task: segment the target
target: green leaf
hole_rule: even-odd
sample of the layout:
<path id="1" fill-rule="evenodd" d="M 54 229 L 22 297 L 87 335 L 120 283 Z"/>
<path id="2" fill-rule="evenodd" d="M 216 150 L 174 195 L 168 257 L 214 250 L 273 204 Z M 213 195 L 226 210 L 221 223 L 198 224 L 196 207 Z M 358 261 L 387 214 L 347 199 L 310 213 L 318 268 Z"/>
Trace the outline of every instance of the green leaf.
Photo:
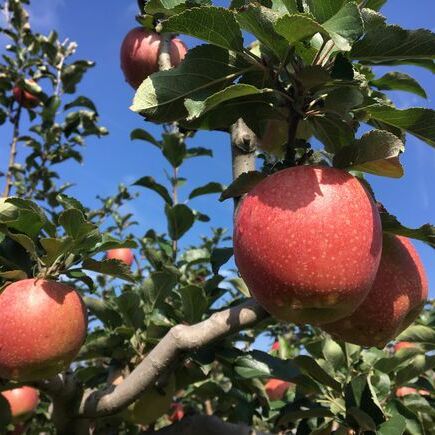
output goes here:
<path id="1" fill-rule="evenodd" d="M 423 29 L 411 30 L 405 30 L 398 26 L 394 25 L 388 25 L 390 26 L 378 27 L 368 32 L 362 39 L 355 43 L 350 53 L 351 58 L 363 61 L 374 61 L 379 62 L 393 60 L 420 59 L 431 59 L 435 57 L 435 35 L 428 30 Z"/>
<path id="2" fill-rule="evenodd" d="M 308 5 L 310 13 L 315 17 L 317 21 L 321 23 L 326 21 L 332 17 L 341 9 L 343 5 L 347 0 L 307 0 L 306 3 Z"/>
<path id="3" fill-rule="evenodd" d="M 186 146 L 184 142 L 175 134 L 168 134 L 166 133 L 162 135 L 163 137 L 163 141 L 162 150 L 163 154 L 168 161 L 174 168 L 178 168 L 183 162 L 186 155 Z"/>
<path id="4" fill-rule="evenodd" d="M 430 345 L 435 347 L 435 330 L 427 326 L 421 325 L 411 325 L 397 337 L 397 341 L 408 341 L 412 342 L 425 344 Z"/>
<path id="5" fill-rule="evenodd" d="M 57 200 L 62 206 L 65 210 L 67 209 L 74 208 L 79 210 L 84 214 L 82 215 L 86 216 L 86 210 L 82 203 L 78 200 L 65 194 L 58 194 L 56 197 Z"/>
<path id="6" fill-rule="evenodd" d="M 101 236 L 96 225 L 86 220 L 82 212 L 77 209 L 72 208 L 66 210 L 59 215 L 59 224 L 64 227 L 66 234 L 70 236 L 74 240 L 76 249 L 81 250 L 85 250 L 92 247 L 101 240 Z"/>
<path id="7" fill-rule="evenodd" d="M 12 271 L 8 271 L 0 272 L 0 277 L 8 281 L 16 281 L 23 280 L 28 278 L 28 276 L 25 271 L 19 270 L 10 270 Z"/>
<path id="8" fill-rule="evenodd" d="M 424 373 L 427 369 L 431 369 L 433 367 L 428 367 L 427 364 L 426 357 L 423 355 L 417 355 L 413 360 L 411 365 L 409 365 L 403 368 L 396 373 L 396 381 L 397 385 L 402 385 L 414 378 L 418 377 L 420 374 Z"/>
<path id="9" fill-rule="evenodd" d="M 189 196 L 189 199 L 192 199 L 196 197 L 209 194 L 220 193 L 224 190 L 224 186 L 222 184 L 215 182 L 210 182 L 203 186 L 197 188 L 193 190 L 192 191 Z"/>
<path id="10" fill-rule="evenodd" d="M 427 95 L 425 91 L 417 81 L 412 77 L 406 74 L 398 72 L 389 72 L 380 78 L 369 82 L 380 90 L 399 90 L 408 92 L 413 93 L 424 98 L 427 98 Z"/>
<path id="11" fill-rule="evenodd" d="M 193 212 L 190 208 L 183 204 L 178 204 L 172 207 L 165 205 L 165 213 L 167 218 L 168 224 L 168 233 L 172 240 L 179 240 L 192 226 L 195 220 Z"/>
<path id="12" fill-rule="evenodd" d="M 333 378 L 324 370 L 320 366 L 314 359 L 309 356 L 305 355 L 299 355 L 292 361 L 300 368 L 301 372 L 309 376 L 321 384 L 326 385 L 339 392 L 341 389 L 340 383 Z"/>
<path id="13" fill-rule="evenodd" d="M 357 427 L 361 428 L 364 431 L 376 432 L 376 425 L 371 416 L 362 410 L 356 407 L 351 407 L 347 409 L 348 418 L 349 418 L 349 414 L 357 423 Z"/>
<path id="14" fill-rule="evenodd" d="M 189 324 L 193 324 L 200 321 L 208 306 L 208 302 L 203 289 L 200 287 L 191 285 L 180 288 L 179 292 L 181 296 L 183 313 L 184 313 L 185 319 Z"/>
<path id="15" fill-rule="evenodd" d="M 9 402 L 4 396 L 0 394 L 0 427 L 5 428 L 7 428 L 8 424 L 12 422 L 11 406 L 10 406 Z"/>
<path id="16" fill-rule="evenodd" d="M 56 260 L 60 256 L 69 252 L 72 247 L 74 243 L 72 237 L 65 237 L 61 239 L 51 238 L 44 238 L 40 239 L 40 243 L 46 253 L 42 258 L 42 260 L 45 266 L 51 266 Z"/>
<path id="17" fill-rule="evenodd" d="M 340 86 L 329 91 L 325 99 L 325 111 L 334 113 L 344 117 L 348 116 L 348 112 L 353 108 L 362 104 L 364 100 L 362 93 L 354 87 L 348 86 Z"/>
<path id="18" fill-rule="evenodd" d="M 88 270 L 118 278 L 127 281 L 134 282 L 134 278 L 131 274 L 129 267 L 121 261 L 113 259 L 107 259 L 100 261 L 95 260 L 90 258 L 86 258 L 82 264 L 82 269 Z"/>
<path id="19" fill-rule="evenodd" d="M 164 16 L 168 16 L 179 13 L 190 7 L 196 6 L 207 5 L 211 4 L 211 0 L 148 0 L 145 5 L 145 12 L 150 15 L 163 14 Z"/>
<path id="20" fill-rule="evenodd" d="M 335 155 L 333 161 L 334 166 L 340 168 L 351 168 L 358 171 L 366 172 L 377 175 L 398 178 L 403 176 L 403 170 L 398 157 L 404 150 L 403 142 L 395 135 L 386 131 L 380 130 L 373 130 L 365 134 L 351 145 L 340 149 Z"/>
<path id="21" fill-rule="evenodd" d="M 67 104 L 64 106 L 64 110 L 67 110 L 74 107 L 86 107 L 97 113 L 97 110 L 93 102 L 88 98 L 83 96 L 79 96 L 71 102 Z"/>
<path id="22" fill-rule="evenodd" d="M 143 82 L 136 93 L 131 109 L 155 121 L 162 122 L 171 122 L 185 118 L 188 114 L 184 103 L 187 98 L 193 101 L 203 101 L 209 96 L 225 88 L 246 71 L 254 68 L 235 54 L 221 48 L 209 45 L 202 45 L 189 50 L 183 62 L 177 67 L 167 71 L 163 71 L 153 74 Z"/>
<path id="23" fill-rule="evenodd" d="M 286 14 L 288 12 L 292 14 L 294 13 L 298 13 L 299 11 L 298 7 L 297 0 L 272 0 L 272 10 L 282 15 Z"/>
<path id="24" fill-rule="evenodd" d="M 213 273 L 217 275 L 219 272 L 220 267 L 229 261 L 229 260 L 233 255 L 233 248 L 214 248 L 211 255 L 210 262 L 212 266 L 212 269 Z"/>
<path id="25" fill-rule="evenodd" d="M 323 354 L 326 360 L 330 362 L 332 366 L 336 369 L 338 369 L 344 365 L 345 361 L 345 355 L 340 345 L 336 342 L 330 338 L 326 338 L 323 343 Z"/>
<path id="26" fill-rule="evenodd" d="M 383 5 L 388 1 L 386 0 L 368 0 L 366 3 L 365 7 L 368 8 L 372 9 L 377 11 L 381 9 Z"/>
<path id="27" fill-rule="evenodd" d="M 322 67 L 318 65 L 307 65 L 298 72 L 298 79 L 302 84 L 305 89 L 311 89 L 323 85 L 331 80 L 331 77 L 327 70 Z"/>
<path id="28" fill-rule="evenodd" d="M 240 175 L 237 179 L 232 182 L 222 193 L 219 200 L 222 201 L 234 197 L 239 197 L 246 193 L 247 193 L 261 181 L 267 177 L 263 174 L 257 171 L 250 171 Z"/>
<path id="29" fill-rule="evenodd" d="M 131 326 L 136 329 L 143 328 L 144 325 L 145 315 L 144 311 L 141 305 L 141 299 L 139 295 L 133 291 L 128 290 L 123 292 L 116 298 L 117 309 L 124 321 L 124 326 Z"/>
<path id="30" fill-rule="evenodd" d="M 172 199 L 167 189 L 162 185 L 156 182 L 153 177 L 149 176 L 144 176 L 132 184 L 134 185 L 144 187 L 154 191 L 155 192 L 162 197 L 167 204 L 172 205 L 173 203 Z"/>
<path id="31" fill-rule="evenodd" d="M 153 311 L 154 307 L 159 306 L 173 290 L 177 283 L 177 279 L 176 275 L 168 271 L 162 272 L 156 272 L 152 273 L 150 279 L 146 280 L 143 285 L 143 292 L 144 296 L 149 308 L 149 311 Z"/>
<path id="32" fill-rule="evenodd" d="M 159 148 L 161 148 L 161 146 L 160 142 L 155 139 L 150 133 L 142 129 L 138 128 L 133 130 L 130 134 L 130 139 L 133 140 L 142 140 L 150 143 L 154 145 Z"/>
<path id="33" fill-rule="evenodd" d="M 193 158 L 206 156 L 208 157 L 212 157 L 213 155 L 213 151 L 209 149 L 201 147 L 193 147 L 186 150 L 186 158 Z"/>
<path id="34" fill-rule="evenodd" d="M 198 8 L 193 8 L 171 17 L 162 23 L 162 32 L 170 32 L 181 33 L 201 39 L 215 45 L 230 50 L 243 52 L 243 39 L 241 31 L 232 11 L 222 8 L 209 6 Z"/>
<path id="35" fill-rule="evenodd" d="M 104 300 L 86 296 L 84 299 L 85 304 L 91 313 L 106 325 L 113 327 L 119 326 L 122 324 L 122 320 L 119 314 L 109 305 L 107 301 Z"/>
<path id="36" fill-rule="evenodd" d="M 370 107 L 364 109 L 370 114 L 371 118 L 385 123 L 392 126 L 403 129 L 434 147 L 435 147 L 435 111 L 430 109 L 420 108 L 412 108 L 402 110 L 387 106 L 378 105 Z"/>
<path id="37" fill-rule="evenodd" d="M 293 14 L 284 16 L 278 19 L 274 25 L 276 32 L 282 36 L 291 44 L 310 38 L 315 34 L 318 33 L 328 36 L 327 31 L 318 23 L 307 15 L 301 14 Z"/>

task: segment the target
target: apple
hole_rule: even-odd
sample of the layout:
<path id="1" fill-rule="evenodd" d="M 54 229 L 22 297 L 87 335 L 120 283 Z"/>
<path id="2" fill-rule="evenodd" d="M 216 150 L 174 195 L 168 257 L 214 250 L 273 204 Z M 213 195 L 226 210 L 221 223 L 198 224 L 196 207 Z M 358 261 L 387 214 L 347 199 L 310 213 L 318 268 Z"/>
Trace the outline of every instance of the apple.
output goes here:
<path id="1" fill-rule="evenodd" d="M 156 421 L 160 417 L 169 411 L 176 389 L 175 376 L 172 374 L 169 378 L 166 386 L 163 388 L 152 387 L 146 390 L 139 399 L 127 408 L 123 413 L 125 419 L 134 424 L 142 425 L 146 426 Z"/>
<path id="2" fill-rule="evenodd" d="M 394 351 L 397 352 L 402 349 L 410 348 L 414 348 L 417 346 L 413 343 L 404 341 L 399 341 L 401 342 L 397 342 L 394 346 Z"/>
<path id="3" fill-rule="evenodd" d="M 124 39 L 121 48 L 121 66 L 127 82 L 136 90 L 144 80 L 150 75 L 158 70 L 158 62 L 159 50 L 162 38 L 162 35 L 151 31 L 141 27 L 138 27 L 131 30 Z M 171 39 L 170 52 L 171 64 L 176 67 L 184 58 L 187 52 L 187 46 L 178 38 Z"/>
<path id="4" fill-rule="evenodd" d="M 16 388 L 11 390 L 4 391 L 1 393 L 5 399 L 9 402 L 12 418 L 14 422 L 23 421 L 33 413 L 36 409 L 38 405 L 39 401 L 39 397 L 38 392 L 35 388 L 25 386 L 20 388 Z"/>
<path id="5" fill-rule="evenodd" d="M 268 380 L 266 384 L 265 385 L 266 394 L 267 394 L 270 400 L 281 400 L 284 396 L 286 392 L 292 384 L 289 382 L 284 381 L 279 379 L 271 378 L 273 379 Z"/>
<path id="6" fill-rule="evenodd" d="M 301 324 L 322 324 L 340 319 L 351 314 L 367 295 L 374 281 L 380 259 L 382 244 L 382 232 L 379 214 L 373 200 L 359 181 L 347 172 L 333 168 L 317 166 L 297 166 L 277 172 L 258 183 L 241 202 L 235 217 L 234 240 L 234 250 L 235 260 L 241 275 L 254 297 L 270 314 L 279 319 Z"/>
<path id="7" fill-rule="evenodd" d="M 415 249 L 408 238 L 385 233 L 383 243 L 383 250 L 379 269 L 373 286 L 365 300 L 352 315 L 339 321 L 323 326 L 323 329 L 334 337 L 357 345 L 383 347 L 416 319 L 423 306 L 428 294 L 428 283 L 423 265 Z"/>
<path id="8" fill-rule="evenodd" d="M 80 295 L 72 288 L 64 284 L 43 279 L 25 279 L 13 283 L 7 286 L 0 295 L 0 316 L 1 320 L 0 337 L 0 377 L 25 382 L 51 377 L 67 368 L 77 354 L 85 339 L 87 327 L 87 319 L 86 308 Z"/>
<path id="9" fill-rule="evenodd" d="M 272 346 L 271 349 L 271 351 L 277 351 L 281 348 L 280 347 L 279 341 L 275 341 Z"/>
<path id="10" fill-rule="evenodd" d="M 172 403 L 171 406 L 172 413 L 170 413 L 169 417 L 168 417 L 170 421 L 174 423 L 183 419 L 184 415 L 184 408 L 183 404 L 179 403 Z"/>
<path id="11" fill-rule="evenodd" d="M 400 387 L 396 389 L 395 393 L 396 397 L 400 397 L 398 398 L 404 397 L 411 394 L 417 394 L 425 396 L 430 395 L 430 392 L 426 390 L 422 389 L 418 390 L 414 388 L 410 387 Z"/>
<path id="12" fill-rule="evenodd" d="M 34 95 L 30 92 L 24 89 L 23 89 L 16 84 L 13 88 L 12 91 L 13 96 L 16 101 L 21 104 L 22 107 L 28 108 L 32 108 L 36 107 L 39 103 L 40 101 L 38 97 Z M 28 80 L 29 83 L 37 83 L 33 80 Z"/>
<path id="13" fill-rule="evenodd" d="M 116 249 L 112 249 L 107 251 L 106 258 L 109 259 L 115 259 L 119 260 L 123 262 L 128 266 L 132 264 L 134 259 L 134 255 L 131 249 L 127 248 L 120 248 Z"/>

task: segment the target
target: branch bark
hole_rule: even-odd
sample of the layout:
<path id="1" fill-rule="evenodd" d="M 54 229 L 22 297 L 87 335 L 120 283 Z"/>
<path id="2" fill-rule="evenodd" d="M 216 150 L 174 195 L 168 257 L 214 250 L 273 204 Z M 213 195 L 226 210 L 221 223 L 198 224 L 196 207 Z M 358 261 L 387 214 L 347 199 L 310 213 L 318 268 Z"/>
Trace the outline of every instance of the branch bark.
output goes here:
<path id="1" fill-rule="evenodd" d="M 159 48 L 158 65 L 160 71 L 168 70 L 172 68 L 171 58 L 170 54 L 172 35 L 169 33 L 161 34 L 162 38 Z"/>
<path id="2" fill-rule="evenodd" d="M 196 415 L 194 416 L 188 416 L 179 422 L 156 431 L 148 431 L 142 432 L 142 435 L 196 435 L 200 434 L 215 435 L 272 435 L 268 433 L 257 431 L 245 425 L 225 422 L 215 416 Z"/>

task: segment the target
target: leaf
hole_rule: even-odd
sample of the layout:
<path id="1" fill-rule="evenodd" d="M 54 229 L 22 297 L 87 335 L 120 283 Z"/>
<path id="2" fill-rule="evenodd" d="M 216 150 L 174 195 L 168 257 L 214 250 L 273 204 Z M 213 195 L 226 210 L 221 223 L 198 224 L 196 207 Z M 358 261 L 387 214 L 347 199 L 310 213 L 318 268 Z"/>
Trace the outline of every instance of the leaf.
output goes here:
<path id="1" fill-rule="evenodd" d="M 174 14 L 179 13 L 188 8 L 194 6 L 207 5 L 211 3 L 211 0 L 148 0 L 145 5 L 145 12 L 150 15 L 161 14 L 165 16 L 169 16 Z"/>
<path id="2" fill-rule="evenodd" d="M 317 21 L 321 23 L 326 21 L 336 14 L 341 8 L 345 2 L 345 0 L 307 0 L 306 3 L 308 5 L 310 13 L 315 17 Z"/>
<path id="3" fill-rule="evenodd" d="M 311 377 L 318 382 L 324 385 L 326 385 L 337 391 L 341 391 L 340 383 L 333 378 L 324 370 L 320 366 L 314 359 L 309 356 L 305 355 L 300 355 L 293 359 L 295 364 L 299 367 L 302 372 Z"/>
<path id="4" fill-rule="evenodd" d="M 201 39 L 215 45 L 230 50 L 243 52 L 243 39 L 241 31 L 232 11 L 224 8 L 209 6 L 198 8 L 193 8 L 171 17 L 162 23 L 162 33 L 170 32 L 181 33 Z"/>
<path id="5" fill-rule="evenodd" d="M 435 347 L 435 330 L 427 326 L 421 325 L 411 325 L 397 337 L 397 341 L 408 341 L 412 342 L 425 344 L 430 345 Z"/>
<path id="6" fill-rule="evenodd" d="M 162 197 L 167 204 L 172 205 L 173 203 L 172 199 L 167 189 L 162 185 L 156 182 L 153 177 L 147 176 L 145 176 L 136 181 L 133 185 L 144 187 L 154 191 L 155 192 Z"/>
<path id="7" fill-rule="evenodd" d="M 134 279 L 129 268 L 126 264 L 119 260 L 111 259 L 107 259 L 100 261 L 94 260 L 90 258 L 86 258 L 82 264 L 82 269 L 88 270 L 122 279 L 130 282 L 134 282 Z"/>
<path id="8" fill-rule="evenodd" d="M 178 204 L 172 207 L 167 205 L 165 207 L 165 213 L 167 218 L 168 224 L 168 233 L 172 240 L 179 240 L 192 226 L 195 220 L 193 212 L 190 208 L 183 204 Z"/>
<path id="9" fill-rule="evenodd" d="M 152 273 L 150 278 L 144 282 L 143 289 L 143 293 L 149 307 L 149 311 L 153 311 L 154 307 L 159 306 L 173 290 L 177 283 L 177 279 L 176 275 L 167 271 L 162 272 L 156 272 Z"/>
<path id="10" fill-rule="evenodd" d="M 122 320 L 116 310 L 110 307 L 107 301 L 87 296 L 84 299 L 84 301 L 86 306 L 92 314 L 100 320 L 106 325 L 113 327 L 119 326 L 122 324 Z"/>
<path id="11" fill-rule="evenodd" d="M 0 427 L 5 428 L 12 422 L 12 418 L 11 407 L 9 402 L 1 393 L 0 395 Z"/>
<path id="12" fill-rule="evenodd" d="M 80 96 L 76 98 L 76 99 L 69 103 L 64 106 L 64 110 L 67 110 L 74 107 L 85 107 L 90 109 L 96 113 L 97 113 L 97 110 L 93 102 L 88 98 L 83 96 Z"/>
<path id="13" fill-rule="evenodd" d="M 301 14 L 294 14 L 290 15 L 286 15 L 278 19 L 274 25 L 276 32 L 282 36 L 291 44 L 310 38 L 315 34 L 318 33 L 328 36 L 327 31 L 318 23 L 307 15 Z"/>
<path id="14" fill-rule="evenodd" d="M 233 255 L 233 248 L 214 248 L 213 250 L 210 258 L 210 262 L 212 266 L 212 271 L 216 276 L 219 272 L 220 267 L 229 261 L 229 260 Z"/>
<path id="15" fill-rule="evenodd" d="M 203 186 L 197 188 L 193 190 L 192 191 L 189 196 L 189 199 L 192 199 L 196 197 L 209 194 L 220 193 L 224 190 L 224 186 L 222 184 L 215 182 L 210 182 Z"/>
<path id="16" fill-rule="evenodd" d="M 201 101 L 223 89 L 245 72 L 254 67 L 248 64 L 234 53 L 215 46 L 207 45 L 202 45 L 189 50 L 183 62 L 177 67 L 167 71 L 161 71 L 150 76 L 142 83 L 135 95 L 131 109 L 153 120 L 160 122 L 171 122 L 185 118 L 188 113 L 184 103 L 185 99 Z"/>
<path id="17" fill-rule="evenodd" d="M 191 285 L 180 288 L 179 292 L 181 296 L 183 313 L 184 313 L 185 319 L 189 324 L 193 324 L 200 321 L 208 306 L 208 302 L 203 289 L 200 287 Z"/>
<path id="18" fill-rule="evenodd" d="M 150 133 L 142 129 L 138 128 L 133 130 L 130 134 L 130 140 L 142 140 L 150 143 L 154 145 L 159 148 L 161 148 L 161 146 L 160 142 L 155 139 Z"/>
<path id="19" fill-rule="evenodd" d="M 435 35 L 428 30 L 423 29 L 411 30 L 405 30 L 396 25 L 388 25 L 390 26 L 378 27 L 370 31 L 360 40 L 355 43 L 350 53 L 350 56 L 361 61 L 374 61 L 379 62 L 393 60 L 420 59 L 432 59 L 435 55 Z"/>
<path id="20" fill-rule="evenodd" d="M 307 65 L 298 72 L 298 79 L 302 84 L 305 89 L 311 89 L 323 85 L 331 80 L 331 77 L 327 70 L 322 67 L 318 65 Z"/>
<path id="21" fill-rule="evenodd" d="M 326 360 L 330 362 L 332 366 L 336 369 L 338 369 L 344 365 L 345 361 L 345 355 L 340 345 L 336 342 L 330 338 L 326 338 L 323 343 L 323 354 Z"/>
<path id="22" fill-rule="evenodd" d="M 27 273 L 21 270 L 10 270 L 12 271 L 8 271 L 0 272 L 0 277 L 8 281 L 18 281 L 23 280 L 28 278 Z"/>
<path id="23" fill-rule="evenodd" d="M 78 200 L 65 194 L 58 194 L 56 197 L 57 200 L 62 206 L 65 210 L 67 209 L 74 208 L 79 210 L 84 214 L 82 215 L 86 216 L 86 210 L 82 203 Z"/>
<path id="24" fill-rule="evenodd" d="M 427 95 L 425 91 L 417 81 L 412 77 L 406 74 L 398 72 L 389 72 L 380 78 L 375 80 L 371 80 L 370 84 L 376 87 L 380 90 L 399 90 L 408 92 L 413 93 L 424 98 L 427 98 Z"/>
<path id="25" fill-rule="evenodd" d="M 184 142 L 180 139 L 178 135 L 165 133 L 162 135 L 163 139 L 163 143 L 162 147 L 163 155 L 174 168 L 178 168 L 183 162 L 186 155 L 186 146 Z"/>
<path id="26" fill-rule="evenodd" d="M 403 176 L 403 169 L 399 161 L 398 157 L 404 150 L 403 142 L 395 135 L 386 131 L 380 130 L 373 130 L 365 134 L 351 145 L 340 149 L 335 155 L 333 161 L 334 166 L 340 168 L 351 168 L 358 171 L 366 172 L 377 175 L 398 178 Z"/>
<path id="27" fill-rule="evenodd" d="M 367 414 L 367 413 L 360 409 L 356 407 L 351 407 L 347 409 L 347 413 L 357 422 L 358 427 L 365 431 L 375 432 L 376 430 L 376 425 L 370 415 Z"/>
<path id="28" fill-rule="evenodd" d="M 133 291 L 128 290 L 122 292 L 116 299 L 117 310 L 123 319 L 123 326 L 132 326 L 135 330 L 144 327 L 145 314 L 143 309 L 141 305 L 141 300 L 139 295 Z"/>
<path id="29" fill-rule="evenodd" d="M 381 9 L 383 5 L 388 1 L 386 0 L 368 0 L 366 3 L 366 8 L 369 8 L 377 11 Z"/>
<path id="30" fill-rule="evenodd" d="M 420 108 L 413 108 L 401 110 L 392 107 L 379 105 L 365 108 L 372 118 L 398 128 L 403 129 L 432 146 L 435 147 L 435 111 L 430 109 Z"/>
<path id="31" fill-rule="evenodd" d="M 212 150 L 206 148 L 200 147 L 193 147 L 186 150 L 186 158 L 193 158 L 205 156 L 210 157 L 214 156 Z"/>
<path id="32" fill-rule="evenodd" d="M 239 197 L 246 193 L 247 193 L 261 181 L 267 177 L 263 174 L 257 171 L 250 171 L 242 174 L 228 186 L 228 188 L 223 191 L 219 199 L 221 201 L 234 197 Z"/>
<path id="33" fill-rule="evenodd" d="M 332 112 L 344 117 L 348 116 L 348 112 L 353 108 L 362 104 L 364 100 L 362 93 L 354 87 L 346 86 L 342 86 L 336 88 L 329 91 L 325 99 L 325 111 Z"/>
<path id="34" fill-rule="evenodd" d="M 396 415 L 394 415 L 384 423 L 379 426 L 376 433 L 380 435 L 401 435 L 405 432 L 406 424 L 406 418 L 396 413 Z"/>

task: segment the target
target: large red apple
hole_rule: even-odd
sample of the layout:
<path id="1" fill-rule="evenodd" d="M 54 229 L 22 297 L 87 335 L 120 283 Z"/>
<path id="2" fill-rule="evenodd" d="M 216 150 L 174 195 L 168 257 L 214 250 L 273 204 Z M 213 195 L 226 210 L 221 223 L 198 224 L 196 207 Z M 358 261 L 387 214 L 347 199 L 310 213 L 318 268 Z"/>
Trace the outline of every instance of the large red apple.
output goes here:
<path id="1" fill-rule="evenodd" d="M 131 30 L 124 39 L 121 48 L 121 66 L 127 82 L 135 89 L 150 75 L 158 70 L 158 58 L 162 35 L 145 29 L 140 26 Z M 172 66 L 177 66 L 185 57 L 187 50 L 186 46 L 179 38 L 172 38 L 170 48 L 170 56 Z"/>
<path id="2" fill-rule="evenodd" d="M 271 378 L 265 385 L 265 389 L 268 396 L 270 400 L 281 400 L 284 396 L 286 392 L 292 384 L 289 382 L 284 381 L 279 379 Z"/>
<path id="3" fill-rule="evenodd" d="M 86 309 L 81 297 L 74 289 L 64 284 L 42 279 L 27 279 L 13 283 L 6 287 L 0 295 L 0 377 L 17 380 L 23 382 L 36 380 L 53 376 L 68 367 L 78 352 L 86 337 L 87 323 Z"/>
<path id="4" fill-rule="evenodd" d="M 379 263 L 382 244 L 381 226 L 379 214 L 371 197 L 357 179 L 344 171 L 328 167 L 300 166 L 280 171 L 268 177 L 255 186 L 242 201 L 235 218 L 234 242 L 235 259 L 241 275 L 253 295 L 264 308 L 278 319 L 301 323 L 324 324 L 348 316 L 365 298 L 373 283 Z"/>
<path id="5" fill-rule="evenodd" d="M 127 265 L 129 266 L 133 263 L 134 257 L 132 250 L 128 248 L 120 248 L 116 249 L 112 249 L 107 251 L 106 259 L 115 259 L 119 260 L 123 262 Z"/>
<path id="6" fill-rule="evenodd" d="M 23 387 L 5 391 L 1 393 L 4 397 L 9 403 L 10 408 L 12 417 L 15 422 L 24 420 L 28 417 L 35 411 L 37 407 L 39 402 L 39 398 L 38 391 L 31 387 L 25 386 Z"/>
<path id="7" fill-rule="evenodd" d="M 428 283 L 423 265 L 415 249 L 409 239 L 394 235 L 384 234 L 383 250 L 379 269 L 373 286 L 365 300 L 351 316 L 334 323 L 323 326 L 324 330 L 339 339 L 359 345 L 383 347 L 392 339 L 413 322 L 421 310 L 428 293 Z"/>
<path id="8" fill-rule="evenodd" d="M 17 85 L 15 85 L 12 90 L 12 93 L 14 97 L 14 99 L 24 107 L 27 108 L 32 108 L 36 107 L 39 103 L 40 102 L 39 98 L 28 91 L 24 89 L 23 89 Z M 34 83 L 36 83 L 32 80 L 29 80 L 29 82 Z"/>

